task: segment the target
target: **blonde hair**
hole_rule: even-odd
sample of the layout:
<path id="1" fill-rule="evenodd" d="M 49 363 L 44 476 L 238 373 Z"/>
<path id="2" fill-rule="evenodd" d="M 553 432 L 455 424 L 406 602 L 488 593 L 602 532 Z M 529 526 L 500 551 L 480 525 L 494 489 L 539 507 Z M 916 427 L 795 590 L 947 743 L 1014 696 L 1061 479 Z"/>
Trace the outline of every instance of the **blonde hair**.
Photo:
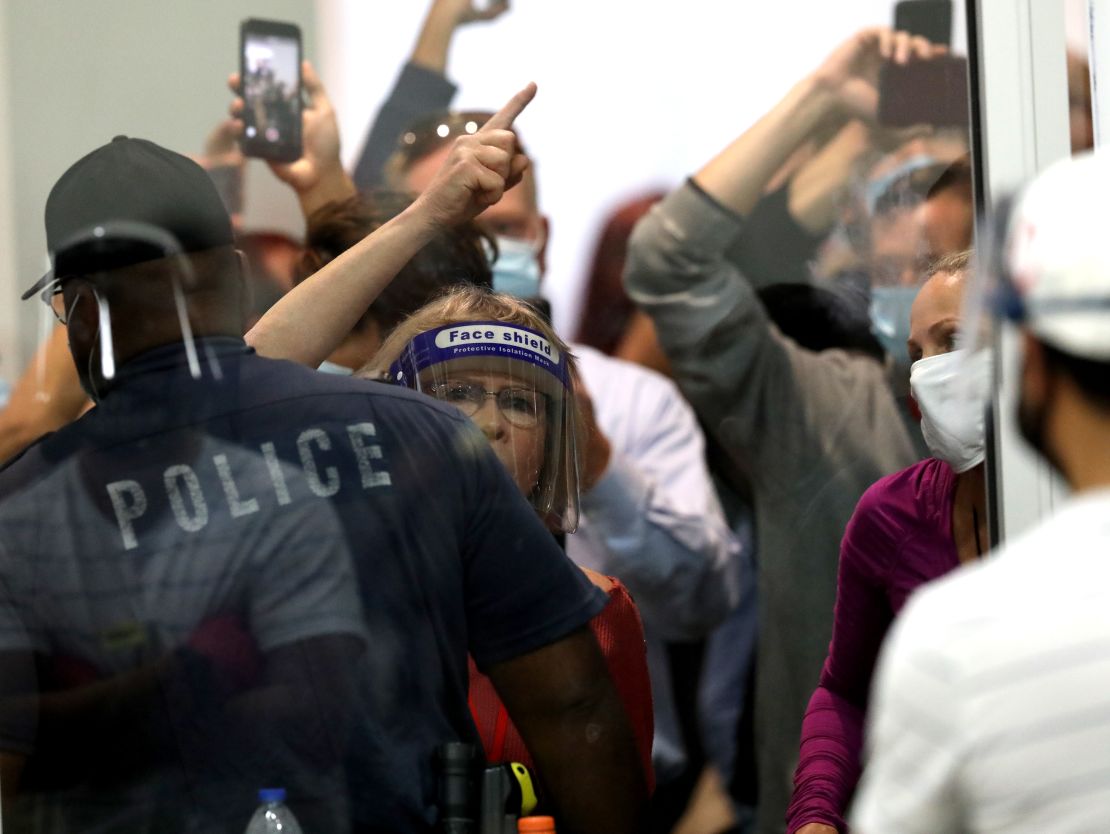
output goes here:
<path id="1" fill-rule="evenodd" d="M 551 502 L 553 506 L 577 506 L 578 474 L 583 465 L 575 438 L 585 438 L 583 417 L 575 392 L 578 377 L 577 362 L 568 345 L 558 337 L 549 323 L 529 304 L 513 296 L 497 293 L 478 285 L 458 285 L 413 313 L 392 331 L 370 362 L 356 373 L 360 376 L 385 379 L 391 366 L 402 354 L 413 339 L 420 334 L 446 326 L 477 321 L 492 321 L 529 328 L 541 334 L 565 357 L 569 387 L 561 392 L 565 401 L 566 423 L 561 430 L 565 439 L 565 448 L 553 456 L 565 476 L 557 479 Z M 549 434 L 545 439 L 545 445 L 562 440 Z M 537 506 L 538 511 L 546 515 L 547 509 Z M 549 421 L 549 433 L 556 430 Z"/>
<path id="2" fill-rule="evenodd" d="M 968 249 L 939 257 L 931 263 L 927 271 L 926 278 L 931 278 L 938 274 L 949 274 L 968 273 L 969 277 L 975 265 L 975 254 L 973 249 Z"/>
<path id="3" fill-rule="evenodd" d="M 568 345 L 556 335 L 550 324 L 529 304 L 513 296 L 495 292 L 477 285 L 461 284 L 449 290 L 413 313 L 394 328 L 374 357 L 358 374 L 363 376 L 382 377 L 400 356 L 410 341 L 419 334 L 445 326 L 473 321 L 493 321 L 525 327 L 537 331 L 567 357 L 568 379 L 577 379 L 577 363 Z"/>

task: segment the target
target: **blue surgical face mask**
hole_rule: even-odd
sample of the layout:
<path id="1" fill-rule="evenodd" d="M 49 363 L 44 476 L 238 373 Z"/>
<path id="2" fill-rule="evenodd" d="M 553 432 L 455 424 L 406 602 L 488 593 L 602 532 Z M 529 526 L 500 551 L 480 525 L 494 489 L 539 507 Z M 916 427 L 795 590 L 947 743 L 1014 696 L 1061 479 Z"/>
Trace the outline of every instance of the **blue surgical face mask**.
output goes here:
<path id="1" fill-rule="evenodd" d="M 541 275 L 538 257 L 540 246 L 534 242 L 499 236 L 496 239 L 498 251 L 497 259 L 491 265 L 493 276 L 493 291 L 521 298 L 534 298 L 540 295 L 540 281 Z"/>
<path id="2" fill-rule="evenodd" d="M 910 312 L 919 287 L 889 286 L 871 287 L 870 319 L 873 333 L 887 352 L 898 365 L 908 367 L 910 363 L 908 353 L 907 341 L 910 334 Z"/>

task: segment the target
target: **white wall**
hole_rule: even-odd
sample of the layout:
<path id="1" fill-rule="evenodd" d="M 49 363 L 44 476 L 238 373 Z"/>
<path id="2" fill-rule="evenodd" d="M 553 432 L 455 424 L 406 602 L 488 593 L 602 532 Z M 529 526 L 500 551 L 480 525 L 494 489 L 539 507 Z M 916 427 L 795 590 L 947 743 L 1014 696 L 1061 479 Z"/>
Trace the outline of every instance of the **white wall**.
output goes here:
<path id="1" fill-rule="evenodd" d="M 46 196 L 59 175 L 81 156 L 121 133 L 148 138 L 183 152 L 199 152 L 210 129 L 224 115 L 229 99 L 225 76 L 238 67 L 238 22 L 249 15 L 294 20 L 303 27 L 310 55 L 316 39 L 313 0 L 1 0 L 0 5 L 0 287 L 2 294 L 0 368 L 9 380 L 28 360 L 40 334 L 44 307 L 36 301 L 18 302 L 18 291 L 31 284 L 44 270 L 45 242 L 42 217 Z M 248 177 L 248 223 L 298 230 L 301 226 L 294 197 L 256 162 Z"/>
<path id="2" fill-rule="evenodd" d="M 510 13 L 492 25 L 468 27 L 456 40 L 449 72 L 461 85 L 457 106 L 492 107 L 531 78 L 540 83 L 541 95 L 519 122 L 539 166 L 541 199 L 553 222 L 549 283 L 559 325 L 566 332 L 576 317 L 575 292 L 605 215 L 620 199 L 647 188 L 675 184 L 746 127 L 841 39 L 860 26 L 890 21 L 891 0 L 803 0 L 793 3 L 637 0 L 565 0 L 559 3 L 516 0 Z M 0 291 L 5 302 L 0 318 L 0 372 L 10 379 L 29 357 L 39 333 L 40 305 L 16 302 L 16 289 L 29 284 L 42 271 L 45 254 L 41 212 L 50 186 L 70 162 L 119 133 L 148 137 L 183 151 L 199 151 L 205 134 L 226 108 L 225 74 L 236 66 L 237 21 L 250 15 L 296 20 L 305 31 L 306 55 L 316 57 L 339 109 L 347 160 L 355 158 L 368 124 L 409 51 L 426 8 L 424 0 L 108 0 L 4 0 L 0 5 Z M 248 224 L 297 230 L 300 222 L 290 195 L 255 162 L 248 178 Z M 957 39 L 962 31 L 962 3 L 957 3 Z"/>
<path id="3" fill-rule="evenodd" d="M 1087 0 L 1064 0 L 1065 20 L 1065 34 L 1069 48 L 1085 54 L 1088 50 L 1088 7 Z"/>
<path id="4" fill-rule="evenodd" d="M 14 201 L 3 196 L 13 194 L 12 170 L 14 155 L 13 149 L 8 87 L 6 83 L 0 83 L 0 297 L 5 303 L 0 304 L 0 378 L 13 379 L 23 362 L 18 329 L 18 317 L 14 301 L 18 296 L 19 275 L 14 247 L 15 234 L 14 213 Z M 0 82 L 9 76 L 9 54 L 7 49 L 0 53 Z M 6 16 L 0 13 L 0 45 L 6 42 Z"/>
<path id="5" fill-rule="evenodd" d="M 539 82 L 540 95 L 518 122 L 538 166 L 542 205 L 553 221 L 548 283 L 559 328 L 568 334 L 577 314 L 576 290 L 591 257 L 596 235 L 607 211 L 623 198 L 651 186 L 676 184 L 752 122 L 845 37 L 861 26 L 890 23 L 894 14 L 891 0 L 798 0 L 794 2 L 619 0 L 515 0 L 510 13 L 492 24 L 472 26 L 458 33 L 448 73 L 459 85 L 458 107 L 494 108 L 529 79 Z M 339 110 L 347 160 L 355 158 L 367 127 L 412 46 L 427 4 L 421 0 L 389 3 L 378 0 L 317 0 L 323 75 Z M 957 42 L 963 41 L 963 2 L 956 3 Z"/>

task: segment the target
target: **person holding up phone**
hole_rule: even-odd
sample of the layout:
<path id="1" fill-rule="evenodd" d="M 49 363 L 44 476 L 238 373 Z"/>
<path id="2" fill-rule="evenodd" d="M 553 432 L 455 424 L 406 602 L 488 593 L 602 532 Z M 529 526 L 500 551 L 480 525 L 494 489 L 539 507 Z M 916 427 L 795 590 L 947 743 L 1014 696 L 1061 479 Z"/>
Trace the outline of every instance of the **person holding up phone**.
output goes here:
<path id="1" fill-rule="evenodd" d="M 835 596 L 839 540 L 860 496 L 875 480 L 910 465 L 917 457 L 894 396 L 890 366 L 859 350 L 810 350 L 783 336 L 771 322 L 756 292 L 777 276 L 742 272 L 730 250 L 775 173 L 827 118 L 856 118 L 874 125 L 878 102 L 877 77 L 881 63 L 927 60 L 940 51 L 926 40 L 874 27 L 851 36 L 756 123 L 641 220 L 632 235 L 624 280 L 630 296 L 652 317 L 679 384 L 722 451 L 723 464 L 753 485 L 760 547 L 759 573 L 760 625 L 755 701 L 756 750 L 759 781 L 757 832 L 781 832 L 789 797 L 802 717 L 827 651 Z"/>
<path id="2" fill-rule="evenodd" d="M 382 107 L 366 139 L 353 173 L 354 182 L 364 192 L 383 184 L 383 171 L 387 159 L 393 151 L 396 140 L 408 126 L 429 112 L 448 108 L 458 88 L 446 77 L 448 54 L 455 35 L 460 28 L 476 22 L 492 22 L 510 9 L 509 0 L 492 0 L 481 8 L 476 0 L 432 0 L 407 63 L 403 67 L 390 95 Z"/>
<path id="3" fill-rule="evenodd" d="M 340 138 L 334 110 L 319 76 L 310 62 L 303 61 L 300 69 L 304 90 L 308 98 L 301 115 L 301 145 L 299 155 L 292 160 L 266 159 L 273 174 L 291 187 L 297 195 L 303 214 L 306 218 L 322 206 L 349 198 L 356 193 L 355 186 L 340 163 Z M 233 73 L 228 76 L 228 87 L 236 96 L 229 108 L 235 133 L 241 137 L 247 129 L 244 120 L 247 104 L 240 94 L 242 87 L 241 73 Z"/>

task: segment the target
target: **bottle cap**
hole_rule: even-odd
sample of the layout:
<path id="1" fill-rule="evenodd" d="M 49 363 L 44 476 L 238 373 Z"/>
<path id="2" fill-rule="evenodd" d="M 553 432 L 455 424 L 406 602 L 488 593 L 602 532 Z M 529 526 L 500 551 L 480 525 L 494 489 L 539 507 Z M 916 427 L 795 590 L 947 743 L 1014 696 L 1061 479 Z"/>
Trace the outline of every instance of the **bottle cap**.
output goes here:
<path id="1" fill-rule="evenodd" d="M 283 788 L 261 788 L 258 793 L 259 801 L 263 803 L 283 803 L 286 798 L 286 790 Z"/>
<path id="2" fill-rule="evenodd" d="M 554 818 L 547 816 L 535 816 L 522 818 L 518 820 L 518 834 L 556 834 Z"/>

